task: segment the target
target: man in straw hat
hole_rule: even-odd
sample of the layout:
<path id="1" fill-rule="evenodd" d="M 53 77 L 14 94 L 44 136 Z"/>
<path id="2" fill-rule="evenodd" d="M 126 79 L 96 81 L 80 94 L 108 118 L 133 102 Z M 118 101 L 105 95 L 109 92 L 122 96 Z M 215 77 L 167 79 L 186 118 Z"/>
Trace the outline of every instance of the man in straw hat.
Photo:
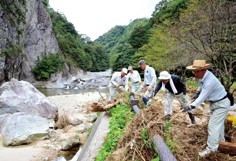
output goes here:
<path id="1" fill-rule="evenodd" d="M 147 105 L 149 99 L 151 99 L 153 97 L 154 91 L 156 84 L 156 74 L 154 68 L 153 68 L 148 65 L 147 65 L 145 60 L 140 60 L 138 63 L 138 67 L 142 69 L 143 71 L 144 69 L 144 80 L 143 84 L 140 89 L 139 91 L 142 91 L 146 90 L 146 91 L 143 98 L 144 103 Z"/>
<path id="2" fill-rule="evenodd" d="M 134 68 L 131 66 L 129 66 L 128 68 L 129 74 L 128 72 L 126 82 L 125 89 L 127 92 L 129 87 L 128 84 L 128 80 L 131 79 L 132 83 L 132 87 L 131 92 L 137 92 L 140 88 L 141 82 L 141 78 L 138 71 L 132 69 Z"/>
<path id="3" fill-rule="evenodd" d="M 188 70 L 192 70 L 194 73 L 196 78 L 199 79 L 199 91 L 200 91 L 199 95 L 195 97 L 196 99 L 195 101 L 190 104 L 190 105 L 185 107 L 185 111 L 188 111 L 193 109 L 199 106 L 206 100 L 210 102 L 211 115 L 210 118 L 208 126 L 208 135 L 207 146 L 205 150 L 199 153 L 200 156 L 203 157 L 212 152 L 217 151 L 219 145 L 219 141 L 225 141 L 224 134 L 224 122 L 228 112 L 230 106 L 230 102 L 228 98 L 227 97 L 227 93 L 224 87 L 220 82 L 214 75 L 214 74 L 207 70 L 207 69 L 210 65 L 211 64 L 206 64 L 206 60 L 194 60 L 193 65 L 187 67 Z"/>
<path id="4" fill-rule="evenodd" d="M 173 98 L 176 97 L 179 102 L 180 102 L 182 107 L 188 106 L 189 100 L 190 100 L 186 93 L 186 86 L 177 75 L 171 75 L 166 71 L 161 71 L 159 77 L 157 78 L 161 81 L 159 81 L 155 90 L 154 95 L 154 97 L 161 88 L 163 91 L 167 91 L 166 100 L 164 111 L 165 117 L 167 122 L 169 122 L 170 119 L 172 114 L 172 106 Z M 189 111 L 188 113 L 192 124 L 196 124 L 196 122 L 193 114 Z"/>
<path id="5" fill-rule="evenodd" d="M 109 92 L 109 101 L 110 101 L 115 98 L 117 91 L 118 90 L 122 91 L 123 90 L 124 90 L 125 83 L 126 81 L 127 69 L 125 68 L 123 68 L 121 72 L 114 72 L 110 81 L 109 86 L 108 84 Z"/>

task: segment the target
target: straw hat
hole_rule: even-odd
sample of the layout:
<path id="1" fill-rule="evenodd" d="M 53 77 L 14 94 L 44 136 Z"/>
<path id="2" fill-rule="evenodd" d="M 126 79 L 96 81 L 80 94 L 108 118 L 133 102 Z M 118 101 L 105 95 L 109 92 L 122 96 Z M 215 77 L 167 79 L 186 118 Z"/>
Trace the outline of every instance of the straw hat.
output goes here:
<path id="1" fill-rule="evenodd" d="M 160 77 L 159 75 L 158 79 L 163 80 L 167 80 L 171 78 L 171 76 L 167 71 L 164 71 L 160 72 Z"/>
<path id="2" fill-rule="evenodd" d="M 210 67 L 210 64 L 206 64 L 206 60 L 194 60 L 193 65 L 185 67 L 189 70 L 197 70 L 206 69 Z"/>

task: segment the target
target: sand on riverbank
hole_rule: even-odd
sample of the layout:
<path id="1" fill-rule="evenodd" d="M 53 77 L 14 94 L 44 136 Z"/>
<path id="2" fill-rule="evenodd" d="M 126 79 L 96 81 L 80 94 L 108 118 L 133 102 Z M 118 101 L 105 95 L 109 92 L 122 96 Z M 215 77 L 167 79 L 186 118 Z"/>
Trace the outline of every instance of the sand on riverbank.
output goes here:
<path id="1" fill-rule="evenodd" d="M 40 140 L 28 145 L 24 145 L 12 147 L 4 147 L 2 144 L 2 139 L 0 135 L 0 161 L 50 161 L 58 157 L 59 152 L 44 145 L 48 143 L 48 140 Z M 71 113 L 75 112 L 86 113 L 87 111 L 86 106 L 90 103 L 98 101 L 101 97 L 98 92 L 91 92 L 83 94 L 67 95 L 65 95 L 51 96 L 47 98 L 58 106 L 58 113 Z M 105 99 L 105 94 L 102 94 Z"/>

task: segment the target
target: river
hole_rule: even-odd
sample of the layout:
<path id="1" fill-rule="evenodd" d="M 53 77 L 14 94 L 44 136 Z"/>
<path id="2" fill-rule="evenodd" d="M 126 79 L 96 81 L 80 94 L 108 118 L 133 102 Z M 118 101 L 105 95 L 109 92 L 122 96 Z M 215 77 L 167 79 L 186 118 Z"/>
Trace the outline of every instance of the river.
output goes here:
<path id="1" fill-rule="evenodd" d="M 79 94 L 85 94 L 89 92 L 96 92 L 100 91 L 102 93 L 106 93 L 106 94 L 108 93 L 108 89 L 106 88 L 102 88 L 94 89 L 96 88 L 86 89 L 73 89 L 57 88 L 37 88 L 38 90 L 46 96 L 64 95 Z"/>

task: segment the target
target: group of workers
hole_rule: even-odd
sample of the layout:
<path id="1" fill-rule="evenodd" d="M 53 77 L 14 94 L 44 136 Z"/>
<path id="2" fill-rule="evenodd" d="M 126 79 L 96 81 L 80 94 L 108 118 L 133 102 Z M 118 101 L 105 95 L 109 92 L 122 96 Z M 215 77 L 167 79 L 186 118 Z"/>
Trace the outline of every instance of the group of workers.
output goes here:
<path id="1" fill-rule="evenodd" d="M 144 71 L 144 79 L 143 84 L 139 73 L 130 66 L 127 68 L 129 69 L 123 68 L 121 72 L 115 72 L 112 76 L 109 86 L 110 97 L 108 98 L 111 100 L 115 98 L 117 91 L 128 91 L 129 87 L 128 83 L 130 78 L 132 83 L 132 87 L 131 92 L 138 93 L 144 93 L 143 100 L 146 105 L 150 105 L 151 100 L 158 92 L 161 89 L 166 92 L 166 100 L 164 110 L 164 114 L 167 122 L 169 121 L 173 112 L 172 111 L 172 103 L 174 97 L 180 102 L 183 110 L 188 113 L 192 124 L 196 124 L 194 116 L 194 110 L 201 105 L 204 101 L 208 101 L 210 103 L 210 107 L 211 113 L 208 125 L 208 136 L 207 145 L 206 149 L 199 153 L 199 157 L 203 157 L 212 152 L 217 151 L 220 141 L 225 141 L 224 134 L 224 121 L 230 108 L 230 101 L 227 96 L 227 93 L 224 87 L 216 77 L 208 69 L 211 64 L 206 64 L 206 60 L 194 60 L 193 65 L 187 67 L 187 69 L 193 71 L 194 75 L 199 81 L 199 86 L 195 95 L 191 99 L 188 97 L 185 83 L 182 82 L 179 76 L 169 74 L 167 71 L 161 71 L 158 78 L 159 80 L 158 84 L 155 69 L 146 64 L 145 60 L 140 60 L 138 63 L 138 67 Z"/>

